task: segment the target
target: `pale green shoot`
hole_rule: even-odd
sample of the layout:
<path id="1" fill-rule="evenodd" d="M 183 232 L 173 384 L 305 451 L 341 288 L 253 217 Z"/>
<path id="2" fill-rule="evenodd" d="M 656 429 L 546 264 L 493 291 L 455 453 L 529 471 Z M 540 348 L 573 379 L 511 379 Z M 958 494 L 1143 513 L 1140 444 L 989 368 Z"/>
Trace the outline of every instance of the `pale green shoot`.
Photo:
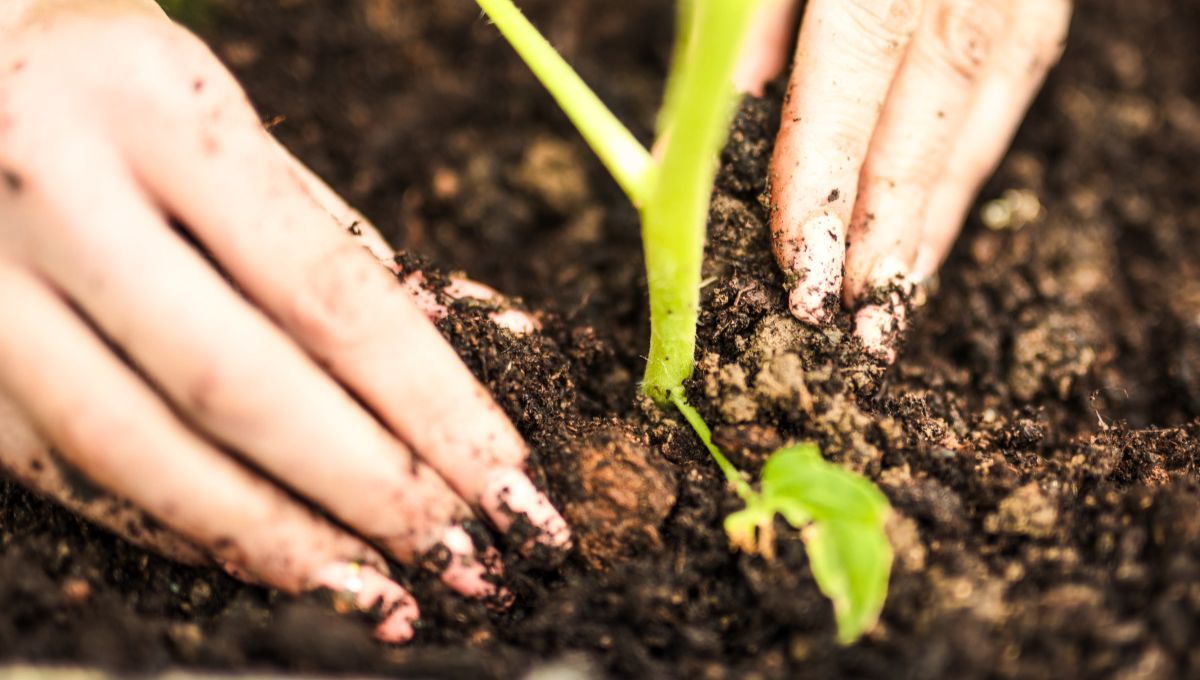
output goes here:
<path id="1" fill-rule="evenodd" d="M 725 529 L 732 542 L 741 549 L 771 557 L 774 549 L 773 520 L 778 513 L 792 526 L 801 530 L 815 580 L 823 593 L 833 602 L 840 641 L 846 644 L 853 642 L 877 622 L 885 600 L 893 554 L 883 527 L 891 510 L 886 498 L 871 482 L 823 459 L 817 445 L 809 443 L 781 449 L 772 455 L 763 468 L 760 492 L 746 500 L 746 508 L 726 518 Z"/>
<path id="2" fill-rule="evenodd" d="M 650 154 L 615 116 L 510 0 L 477 0 L 479 5 L 550 93 L 633 203 L 638 206 L 643 203 L 653 184 L 651 175 L 653 164 Z"/>

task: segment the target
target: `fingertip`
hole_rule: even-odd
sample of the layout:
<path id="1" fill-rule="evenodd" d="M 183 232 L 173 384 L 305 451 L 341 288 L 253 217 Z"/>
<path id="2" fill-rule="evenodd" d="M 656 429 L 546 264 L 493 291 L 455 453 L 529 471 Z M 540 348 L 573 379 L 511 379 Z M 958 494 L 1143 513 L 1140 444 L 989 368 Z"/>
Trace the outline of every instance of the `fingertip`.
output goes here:
<path id="1" fill-rule="evenodd" d="M 512 594 L 497 583 L 504 574 L 498 551 L 487 541 L 480 550 L 475 539 L 461 525 L 447 528 L 437 545 L 428 554 L 425 561 L 432 570 L 437 572 L 442 581 L 457 592 L 467 597 L 488 600 L 493 603 L 511 604 Z"/>
<path id="2" fill-rule="evenodd" d="M 855 319 L 855 335 L 859 338 L 868 354 L 889 364 L 893 363 L 896 357 L 896 351 L 895 347 L 898 339 L 899 331 L 896 315 L 881 305 L 868 305 L 857 311 Z"/>
<path id="3" fill-rule="evenodd" d="M 541 330 L 541 323 L 528 313 L 510 306 L 510 302 L 501 294 L 489 287 L 470 280 L 452 276 L 449 283 L 443 290 L 444 294 L 453 300 L 467 298 L 477 300 L 485 304 L 494 305 L 496 310 L 489 314 L 489 318 L 498 326 L 518 336 L 525 336 Z M 415 271 L 401 275 L 401 282 L 419 309 L 432 321 L 439 321 L 449 315 L 449 309 L 438 298 L 437 294 L 430 288 L 426 278 L 422 272 Z"/>
<path id="4" fill-rule="evenodd" d="M 789 269 L 795 281 L 789 295 L 789 308 L 794 316 L 805 323 L 819 325 L 829 319 L 838 302 L 838 292 L 842 286 L 845 257 L 845 223 L 835 215 L 822 213 L 807 220 L 799 230 L 800 243 L 789 263 Z"/>
<path id="5" fill-rule="evenodd" d="M 542 492 L 538 491 L 528 477 L 519 470 L 510 468 L 501 470 L 493 474 L 481 497 L 481 506 L 499 529 L 509 535 L 523 553 L 530 555 L 537 553 L 548 553 L 544 556 L 553 561 L 561 558 L 572 547 L 572 535 L 567 523 Z"/>
<path id="6" fill-rule="evenodd" d="M 258 586 L 264 585 L 262 581 L 252 574 L 247 570 L 231 561 L 225 560 L 218 560 L 218 564 L 225 573 L 232 578 L 246 584 Z"/>
<path id="7" fill-rule="evenodd" d="M 377 625 L 374 634 L 377 639 L 383 642 L 393 644 L 401 644 L 411 641 L 415 635 L 415 622 L 417 618 L 407 613 L 396 612 Z"/>
<path id="8" fill-rule="evenodd" d="M 498 326 L 507 330 L 517 336 L 525 336 L 540 330 L 541 326 L 539 322 L 527 313 L 514 309 L 504 309 L 488 315 L 490 319 Z"/>
<path id="9" fill-rule="evenodd" d="M 867 274 L 860 299 L 863 303 L 855 315 L 855 333 L 869 354 L 889 364 L 895 361 L 899 344 L 907 327 L 908 315 L 916 285 L 911 272 L 912 268 L 902 259 L 890 254 L 872 265 Z"/>
<path id="10" fill-rule="evenodd" d="M 376 638 L 385 642 L 399 644 L 411 640 L 415 634 L 415 625 L 420 617 L 420 610 L 414 598 L 400 585 L 375 568 L 355 562 L 342 561 L 330 564 L 318 570 L 312 579 L 310 589 L 314 590 L 325 589 L 332 593 L 335 610 L 343 614 L 356 611 L 380 617 L 374 632 Z"/>
<path id="11" fill-rule="evenodd" d="M 789 293 L 789 309 L 794 317 L 804 323 L 816 326 L 822 325 L 829 318 L 828 303 L 829 293 L 819 287 L 799 284 Z M 836 293 L 832 297 L 836 301 Z"/>

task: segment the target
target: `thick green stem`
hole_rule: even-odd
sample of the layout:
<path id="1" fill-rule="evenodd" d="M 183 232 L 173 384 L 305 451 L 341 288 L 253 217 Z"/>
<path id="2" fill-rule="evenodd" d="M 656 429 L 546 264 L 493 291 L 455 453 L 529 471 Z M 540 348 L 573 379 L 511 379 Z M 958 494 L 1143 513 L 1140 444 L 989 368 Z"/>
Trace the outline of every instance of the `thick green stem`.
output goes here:
<path id="1" fill-rule="evenodd" d="M 648 196 L 653 177 L 654 164 L 649 153 L 603 103 L 553 47 L 524 16 L 511 0 L 476 0 L 480 6 L 551 94 L 634 204 L 642 205 Z"/>
<path id="2" fill-rule="evenodd" d="M 679 76 L 681 67 L 690 61 L 693 43 L 691 39 L 697 17 L 696 10 L 698 0 L 677 0 L 676 15 L 675 37 L 671 62 L 674 67 L 668 80 L 662 105 L 659 113 L 656 131 L 660 140 L 665 141 L 668 132 L 667 128 L 675 118 L 678 106 L 680 78 Z"/>
<path id="3" fill-rule="evenodd" d="M 660 404 L 669 402 L 673 391 L 692 373 L 699 306 L 701 273 L 708 209 L 719 153 L 736 109 L 737 100 L 731 79 L 752 14 L 760 4 L 754 0 L 705 0 L 688 3 L 692 17 L 691 29 L 685 29 L 690 46 L 676 53 L 686 61 L 673 65 L 668 101 L 669 117 L 661 126 L 668 132 L 659 175 L 648 201 L 643 204 L 643 234 L 651 310 L 651 345 L 642 389 Z"/>

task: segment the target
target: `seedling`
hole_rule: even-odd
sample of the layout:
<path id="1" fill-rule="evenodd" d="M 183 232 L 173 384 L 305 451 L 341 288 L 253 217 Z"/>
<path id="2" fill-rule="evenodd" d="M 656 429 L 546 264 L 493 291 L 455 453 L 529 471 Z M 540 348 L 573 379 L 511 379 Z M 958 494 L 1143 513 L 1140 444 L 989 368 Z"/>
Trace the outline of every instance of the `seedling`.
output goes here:
<path id="1" fill-rule="evenodd" d="M 767 461 L 758 492 L 712 442 L 710 431 L 698 412 L 687 401 L 683 384 L 693 371 L 706 219 L 720 152 L 738 104 L 731 78 L 753 14 L 765 0 L 679 0 L 676 43 L 658 130 L 660 155 L 651 155 L 509 0 L 476 0 L 563 109 L 633 203 L 640 208 L 651 312 L 651 342 L 642 390 L 661 405 L 674 405 L 692 426 L 746 507 L 725 519 L 725 531 L 736 548 L 772 559 L 776 514 L 801 531 L 816 582 L 834 605 L 840 641 L 850 644 L 876 622 L 884 602 L 892 558 L 883 527 L 889 507 L 885 498 L 869 481 L 823 460 L 816 445 L 806 444 L 780 449 Z"/>

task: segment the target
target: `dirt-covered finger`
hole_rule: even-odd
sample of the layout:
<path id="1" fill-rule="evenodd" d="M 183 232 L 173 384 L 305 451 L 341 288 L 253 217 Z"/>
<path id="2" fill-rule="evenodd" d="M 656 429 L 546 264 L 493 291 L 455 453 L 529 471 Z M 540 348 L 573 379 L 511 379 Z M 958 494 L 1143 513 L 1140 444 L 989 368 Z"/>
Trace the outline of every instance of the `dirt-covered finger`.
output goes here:
<path id="1" fill-rule="evenodd" d="M 427 317 L 434 321 L 444 318 L 450 311 L 420 272 L 406 273 L 397 261 L 395 251 L 372 223 L 350 205 L 318 176 L 275 140 L 279 153 L 291 163 L 301 181 L 315 200 L 329 213 L 331 219 L 358 241 L 388 269 L 401 276 L 407 290 L 412 294 L 414 301 Z M 512 306 L 509 300 L 492 288 L 457 275 L 450 275 L 448 284 L 439 291 L 451 300 L 472 299 L 497 308 L 488 315 L 499 326 L 520 336 L 540 329 L 540 323 L 529 314 Z"/>
<path id="2" fill-rule="evenodd" d="M 904 290 L 912 287 L 912 268 L 922 236 L 922 226 L 935 183 L 942 175 L 950 147 L 963 125 L 982 72 L 997 43 L 1011 28 L 1011 6 L 1004 0 L 929 0 L 880 118 L 863 170 L 848 238 L 843 295 L 850 304 L 859 307 L 857 334 L 871 352 L 882 357 L 893 358 L 895 339 L 905 326 Z"/>
<path id="3" fill-rule="evenodd" d="M 70 206 L 60 206 L 55 219 L 39 225 L 36 233 L 59 236 L 30 244 L 33 257 L 71 296 L 192 423 L 402 562 L 415 563 L 451 544 L 460 546 L 461 524 L 471 518 L 471 511 L 435 470 L 418 459 L 275 325 L 236 293 L 204 259 L 169 228 L 164 218 L 133 189 L 133 180 L 117 168 L 95 178 L 80 193 L 106 206 L 103 212 L 74 213 Z M 468 585 L 459 577 L 455 582 L 467 595 L 494 594 L 495 588 L 486 578 Z M 452 552 L 454 565 L 484 565 L 480 554 L 464 547 Z M 121 224 L 122 239 L 112 238 L 112 223 Z M 97 205 L 86 201 L 71 205 Z"/>
<path id="4" fill-rule="evenodd" d="M 419 614 L 413 599 L 397 584 L 384 576 L 385 564 L 371 549 L 306 509 L 274 485 L 257 476 L 194 434 L 133 371 L 123 364 L 68 305 L 37 278 L 11 267 L 0 266 L 0 293 L 7 302 L 0 310 L 0 324 L 7 328 L 23 328 L 26 332 L 0 335 L 0 388 L 24 406 L 37 428 L 73 468 L 89 482 L 135 504 L 170 529 L 205 549 L 216 559 L 234 563 L 260 581 L 292 593 L 321 588 L 352 593 L 359 608 L 375 608 L 382 618 L 377 634 L 389 640 L 406 641 Z M 348 565 L 358 565 L 354 580 L 347 576 Z"/>
<path id="5" fill-rule="evenodd" d="M 328 213 L 331 220 L 354 237 L 383 264 L 394 271 L 399 271 L 395 259 L 395 252 L 373 223 L 347 202 L 322 179 L 272 136 L 271 140 L 276 151 L 292 168 L 298 178 L 314 200 Z"/>
<path id="6" fill-rule="evenodd" d="M 520 516 L 531 522 L 545 544 L 564 546 L 570 534 L 558 513 L 527 483 L 531 495 L 517 494 L 505 506 L 510 512 L 495 512 L 497 494 L 513 486 L 512 473 L 519 474 L 528 451 L 514 427 L 412 300 L 405 287 L 335 226 L 291 163 L 280 157 L 252 111 L 230 108 L 215 126 L 205 115 L 169 110 L 161 111 L 161 136 L 145 133 L 125 141 L 137 169 L 171 213 L 181 221 L 249 295 L 432 466 L 469 502 L 485 509 L 501 530 L 508 530 Z M 215 97 L 215 106 L 231 97 Z"/>
<path id="7" fill-rule="evenodd" d="M 530 334 L 541 329 L 541 324 L 532 315 L 513 307 L 503 295 L 488 286 L 452 274 L 442 287 L 436 286 L 420 271 L 402 272 L 400 274 L 402 282 L 411 295 L 415 305 L 432 321 L 439 321 L 450 314 L 450 306 L 454 301 L 469 300 L 493 308 L 487 315 L 495 324 L 518 336 Z"/>
<path id="8" fill-rule="evenodd" d="M 882 107 L 921 14 L 922 0 L 811 0 L 805 11 L 777 141 L 770 168 L 770 184 L 775 208 L 770 218 L 776 257 L 785 274 L 791 312 L 798 318 L 811 324 L 826 321 L 837 303 L 842 286 L 846 229 L 860 189 L 859 178 Z"/>
<path id="9" fill-rule="evenodd" d="M 213 563 L 206 553 L 188 541 L 170 531 L 131 504 L 89 483 L 64 461 L 36 431 L 27 417 L 8 396 L 0 392 L 0 470 L 35 493 L 52 500 L 74 513 L 138 546 L 178 562 L 198 566 Z"/>

